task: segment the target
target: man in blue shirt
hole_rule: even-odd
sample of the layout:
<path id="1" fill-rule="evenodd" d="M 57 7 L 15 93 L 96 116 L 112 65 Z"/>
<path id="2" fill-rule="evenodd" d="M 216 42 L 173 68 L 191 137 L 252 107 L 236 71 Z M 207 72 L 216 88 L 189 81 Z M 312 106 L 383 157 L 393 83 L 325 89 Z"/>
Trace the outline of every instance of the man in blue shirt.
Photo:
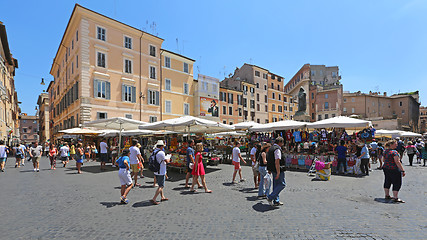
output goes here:
<path id="1" fill-rule="evenodd" d="M 346 174 L 347 173 L 346 160 L 347 147 L 345 147 L 345 143 L 342 139 L 340 142 L 340 145 L 335 148 L 335 152 L 337 153 L 337 162 L 338 162 L 337 166 L 336 173 L 339 174 L 340 166 L 343 165 L 344 170 L 344 174 Z"/>
<path id="2" fill-rule="evenodd" d="M 187 172 L 186 177 L 185 188 L 189 188 L 190 187 L 188 183 L 192 172 L 192 168 L 190 168 L 190 163 L 192 163 L 194 168 L 195 160 L 195 152 L 193 148 L 192 148 L 194 145 L 194 140 L 190 139 L 189 141 L 188 139 L 188 147 L 186 153 L 186 160 Z M 202 187 L 201 186 L 197 178 L 197 183 L 198 187 Z"/>

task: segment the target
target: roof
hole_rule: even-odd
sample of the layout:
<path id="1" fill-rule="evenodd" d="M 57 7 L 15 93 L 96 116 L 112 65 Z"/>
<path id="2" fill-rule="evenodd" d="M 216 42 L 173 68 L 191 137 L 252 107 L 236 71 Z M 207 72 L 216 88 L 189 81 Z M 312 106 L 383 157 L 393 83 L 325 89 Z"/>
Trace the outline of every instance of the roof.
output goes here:
<path id="1" fill-rule="evenodd" d="M 174 52 L 164 49 L 160 49 L 164 51 L 178 56 L 189 60 L 195 62 L 196 60 L 190 58 Z"/>
<path id="2" fill-rule="evenodd" d="M 23 120 L 38 120 L 38 117 L 36 116 L 22 115 L 20 115 L 20 119 Z"/>
<path id="3" fill-rule="evenodd" d="M 256 65 L 250 64 L 245 63 L 246 65 L 259 68 L 266 71 L 271 74 L 275 74 L 273 75 L 280 77 L 284 79 L 285 78 L 281 76 L 270 71 L 269 70 L 262 67 Z"/>
<path id="4" fill-rule="evenodd" d="M 6 30 L 6 28 L 4 24 L 0 22 L 0 37 L 3 47 L 6 59 L 10 65 L 13 65 L 14 63 L 13 59 L 11 55 L 8 43 L 7 35 Z"/>
<path id="5" fill-rule="evenodd" d="M 161 40 L 165 40 L 152 34 L 148 33 L 136 28 L 124 23 L 109 17 L 94 11 L 90 9 L 84 7 L 76 3 L 73 10 L 69 20 L 67 24 L 67 26 L 65 30 L 57 51 L 54 59 L 56 59 L 57 56 L 62 45 L 63 46 L 64 46 L 63 43 L 65 36 L 75 13 L 77 8 L 80 8 L 91 12 L 108 19 L 113 21 L 119 23 L 136 30 L 149 35 L 153 37 L 157 38 Z M 52 64 L 51 71 L 53 67 L 53 62 Z"/>

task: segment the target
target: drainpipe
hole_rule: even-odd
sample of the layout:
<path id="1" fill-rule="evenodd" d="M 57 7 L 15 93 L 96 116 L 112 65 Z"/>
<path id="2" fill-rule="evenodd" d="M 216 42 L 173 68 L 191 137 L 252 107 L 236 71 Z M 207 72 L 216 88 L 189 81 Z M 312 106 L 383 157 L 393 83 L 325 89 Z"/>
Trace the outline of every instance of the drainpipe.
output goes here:
<path id="1" fill-rule="evenodd" d="M 160 80 L 160 93 L 159 91 L 160 99 L 160 121 L 162 121 L 163 113 L 162 108 L 163 110 L 162 103 L 162 81 L 163 83 L 162 78 L 162 56 L 163 50 L 160 50 L 160 72 L 159 76 Z"/>
<path id="2" fill-rule="evenodd" d="M 139 87 L 140 91 L 139 98 L 139 120 L 142 121 L 142 95 L 143 97 L 142 88 L 142 37 L 144 33 L 144 32 L 140 31 L 142 32 L 140 38 L 140 46 L 139 63 Z"/>

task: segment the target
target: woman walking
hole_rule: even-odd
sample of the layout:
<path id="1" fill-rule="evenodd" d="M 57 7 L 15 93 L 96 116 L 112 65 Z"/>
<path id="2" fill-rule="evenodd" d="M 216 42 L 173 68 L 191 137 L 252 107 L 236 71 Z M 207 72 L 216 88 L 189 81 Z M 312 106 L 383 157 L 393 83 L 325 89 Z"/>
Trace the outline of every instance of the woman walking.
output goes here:
<path id="1" fill-rule="evenodd" d="M 83 173 L 81 171 L 81 166 L 83 165 L 83 161 L 84 151 L 82 147 L 82 143 L 78 142 L 80 143 L 77 144 L 75 157 L 76 163 L 77 173 L 79 174 Z"/>
<path id="2" fill-rule="evenodd" d="M 407 146 L 405 146 L 406 150 L 409 160 L 409 165 L 412 166 L 413 164 L 413 160 L 414 156 L 417 152 L 417 149 L 415 145 L 410 141 L 409 141 Z"/>
<path id="3" fill-rule="evenodd" d="M 85 153 L 87 161 L 88 162 L 90 161 L 91 153 L 91 148 L 90 144 L 87 144 L 85 148 Z"/>
<path id="4" fill-rule="evenodd" d="M 121 203 L 126 204 L 130 202 L 127 198 L 127 196 L 133 185 L 132 183 L 132 179 L 130 173 L 130 167 L 129 158 L 130 152 L 128 149 L 124 149 L 122 153 L 122 156 L 116 160 L 116 162 L 119 168 L 118 174 L 121 184 L 121 195 L 120 200 L 121 198 Z"/>
<path id="5" fill-rule="evenodd" d="M 395 202 L 404 203 L 404 201 L 398 198 L 398 193 L 401 187 L 402 183 L 402 179 L 405 175 L 405 172 L 401 163 L 399 153 L 395 150 L 397 146 L 397 142 L 395 140 L 391 140 L 386 143 L 386 149 L 384 153 L 384 157 L 383 170 L 385 178 L 384 185 L 385 199 L 391 199 Z M 390 195 L 390 188 L 393 184 L 393 199 Z"/>
<path id="6" fill-rule="evenodd" d="M 207 188 L 205 178 L 205 172 L 202 159 L 202 156 L 201 152 L 203 151 L 203 144 L 201 143 L 197 143 L 196 146 L 195 163 L 193 167 L 192 173 L 193 177 L 192 185 L 190 191 L 195 192 L 194 186 L 198 180 L 199 175 L 202 181 L 202 184 L 204 188 L 206 193 L 212 193 L 212 191 Z"/>
<path id="7" fill-rule="evenodd" d="M 0 171 L 3 172 L 4 172 L 5 164 L 7 159 L 7 155 L 9 152 L 8 146 L 4 145 L 4 141 L 2 140 L 0 140 Z"/>
<path id="8" fill-rule="evenodd" d="M 96 158 L 98 151 L 96 147 L 96 145 L 94 141 L 91 147 L 91 152 L 93 161 L 96 161 Z"/>
<path id="9" fill-rule="evenodd" d="M 258 198 L 266 198 L 267 194 L 269 194 L 270 190 L 270 187 L 264 189 L 264 177 L 266 176 L 267 172 L 267 154 L 266 154 L 271 146 L 271 144 L 269 143 L 263 143 L 263 146 L 262 146 L 260 155 L 258 157 L 259 166 L 260 178 L 260 182 L 258 192 Z"/>
<path id="10" fill-rule="evenodd" d="M 48 155 L 50 160 L 51 169 L 54 170 L 56 169 L 56 160 L 58 152 L 58 151 L 54 144 L 52 143 L 50 143 L 49 151 Z"/>
<path id="11" fill-rule="evenodd" d="M 21 161 L 23 158 L 23 150 L 21 146 L 19 145 L 21 144 L 16 144 L 16 146 L 14 148 L 16 161 L 15 166 L 15 168 L 19 168 L 21 163 Z"/>

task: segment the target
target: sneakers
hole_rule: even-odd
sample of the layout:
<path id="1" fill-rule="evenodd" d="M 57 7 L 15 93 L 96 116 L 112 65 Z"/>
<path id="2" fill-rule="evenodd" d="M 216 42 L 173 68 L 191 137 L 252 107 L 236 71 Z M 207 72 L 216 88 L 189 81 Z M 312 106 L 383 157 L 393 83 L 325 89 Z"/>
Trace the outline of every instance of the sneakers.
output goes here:
<path id="1" fill-rule="evenodd" d="M 25 166 L 25 163 L 21 163 L 21 166 Z"/>
<path id="2" fill-rule="evenodd" d="M 40 171 L 37 167 L 36 171 L 39 172 Z"/>
<path id="3" fill-rule="evenodd" d="M 37 169 L 35 168 L 34 167 L 33 172 L 36 172 Z"/>
<path id="4" fill-rule="evenodd" d="M 275 206 L 279 206 L 284 205 L 284 203 L 279 201 L 280 202 L 276 202 L 275 205 Z"/>
<path id="5" fill-rule="evenodd" d="M 240 179 L 240 183 L 241 182 L 247 181 L 244 179 Z"/>
<path id="6" fill-rule="evenodd" d="M 1 172 L 5 172 L 4 169 L 1 169 Z"/>
<path id="7" fill-rule="evenodd" d="M 270 200 L 267 196 L 267 200 L 270 206 L 274 206 L 274 204 L 272 200 Z"/>
<path id="8" fill-rule="evenodd" d="M 117 165 L 112 165 L 113 168 L 117 167 L 115 166 Z"/>

